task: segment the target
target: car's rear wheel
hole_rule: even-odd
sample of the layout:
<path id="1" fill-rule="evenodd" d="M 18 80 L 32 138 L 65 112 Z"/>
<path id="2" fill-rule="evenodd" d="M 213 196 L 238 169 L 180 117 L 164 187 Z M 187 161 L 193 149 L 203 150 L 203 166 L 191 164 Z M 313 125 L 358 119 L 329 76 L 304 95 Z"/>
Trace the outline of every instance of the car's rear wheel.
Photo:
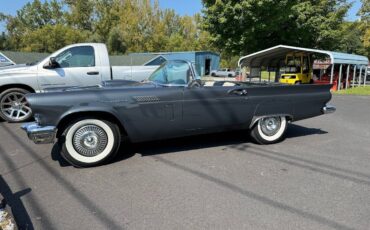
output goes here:
<path id="1" fill-rule="evenodd" d="M 26 94 L 30 93 L 30 92 L 24 89 L 18 88 L 12 88 L 2 92 L 0 95 L 0 117 L 5 120 L 9 122 L 23 122 L 28 120 L 31 118 L 32 114 L 31 108 L 30 108 L 28 103 L 25 97 Z"/>
<path id="2" fill-rule="evenodd" d="M 270 116 L 272 117 L 267 117 L 261 118 L 253 128 L 251 131 L 251 135 L 252 137 L 257 143 L 262 144 L 271 144 L 276 143 L 282 140 L 286 131 L 287 127 L 287 121 L 285 117 L 283 116 Z"/>
<path id="3" fill-rule="evenodd" d="M 121 138 L 118 126 L 108 121 L 87 118 L 83 118 L 72 122 L 70 126 L 65 130 L 59 139 L 59 143 L 61 146 L 61 154 L 68 162 L 77 167 L 90 167 L 99 165 L 107 161 L 115 156 L 120 145 Z"/>

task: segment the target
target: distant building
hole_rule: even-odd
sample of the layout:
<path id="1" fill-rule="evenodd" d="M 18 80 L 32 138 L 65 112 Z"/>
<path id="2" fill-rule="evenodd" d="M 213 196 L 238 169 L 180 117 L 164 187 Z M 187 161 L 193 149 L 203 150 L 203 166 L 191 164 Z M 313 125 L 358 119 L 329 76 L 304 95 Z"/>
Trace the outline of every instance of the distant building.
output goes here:
<path id="1" fill-rule="evenodd" d="M 196 69 L 201 76 L 209 75 L 211 71 L 219 69 L 220 61 L 220 55 L 216 53 L 208 51 L 192 51 L 188 52 L 169 52 L 147 53 L 133 53 L 128 56 L 135 57 L 149 57 L 152 59 L 142 65 L 159 65 L 168 60 L 186 60 L 191 62 L 195 64 Z"/>

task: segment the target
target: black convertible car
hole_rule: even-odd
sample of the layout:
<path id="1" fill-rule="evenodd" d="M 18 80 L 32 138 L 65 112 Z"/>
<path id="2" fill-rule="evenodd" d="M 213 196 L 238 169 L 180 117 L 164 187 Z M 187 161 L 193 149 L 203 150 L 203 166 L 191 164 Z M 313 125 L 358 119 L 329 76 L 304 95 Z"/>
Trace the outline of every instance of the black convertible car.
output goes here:
<path id="1" fill-rule="evenodd" d="M 61 155 L 72 164 L 79 167 L 95 166 L 111 158 L 116 154 L 121 142 L 121 138 L 124 134 L 133 142 L 137 142 L 232 130 L 248 130 L 255 141 L 261 144 L 271 144 L 280 141 L 284 136 L 288 123 L 328 113 L 334 112 L 335 108 L 326 104 L 331 98 L 330 85 L 303 85 L 291 86 L 278 84 L 233 82 L 217 82 L 213 84 L 202 84 L 191 63 L 184 61 L 170 61 L 158 68 L 147 80 L 142 82 L 126 81 L 106 81 L 101 85 L 88 87 L 52 90 L 42 94 L 31 94 L 26 97 L 33 111 L 36 122 L 27 124 L 22 127 L 28 134 L 29 138 L 38 144 L 45 143 L 52 143 L 56 137 L 61 147 Z"/>

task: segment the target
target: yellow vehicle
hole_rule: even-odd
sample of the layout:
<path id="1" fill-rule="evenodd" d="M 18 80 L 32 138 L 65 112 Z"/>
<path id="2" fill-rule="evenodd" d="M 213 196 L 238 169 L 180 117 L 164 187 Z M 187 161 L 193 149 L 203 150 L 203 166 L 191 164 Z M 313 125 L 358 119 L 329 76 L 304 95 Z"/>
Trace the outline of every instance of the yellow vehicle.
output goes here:
<path id="1" fill-rule="evenodd" d="M 312 76 L 312 70 L 311 59 L 310 55 L 303 53 L 290 53 L 286 55 L 285 66 L 279 70 L 282 74 L 281 73 L 280 83 L 291 84 L 302 84 L 313 83 Z"/>

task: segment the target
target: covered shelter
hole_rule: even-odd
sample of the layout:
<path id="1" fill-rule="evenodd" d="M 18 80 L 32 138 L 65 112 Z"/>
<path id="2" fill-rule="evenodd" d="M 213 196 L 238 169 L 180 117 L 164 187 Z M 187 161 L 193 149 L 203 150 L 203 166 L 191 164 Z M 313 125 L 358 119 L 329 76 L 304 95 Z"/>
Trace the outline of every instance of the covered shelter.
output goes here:
<path id="1" fill-rule="evenodd" d="M 261 67 L 272 68 L 278 73 L 281 63 L 285 61 L 285 58 L 288 53 L 294 53 L 303 52 L 307 54 L 312 55 L 324 56 L 330 60 L 331 70 L 330 83 L 333 83 L 334 67 L 335 65 L 339 65 L 339 74 L 338 89 L 340 89 L 340 80 L 344 71 L 342 66 L 347 66 L 347 73 L 346 77 L 349 77 L 350 66 L 352 66 L 354 70 L 354 78 L 358 72 L 358 84 L 366 84 L 366 77 L 367 71 L 366 71 L 369 61 L 367 57 L 353 54 L 342 53 L 338 52 L 315 49 L 306 48 L 282 45 L 277 46 L 273 47 L 254 53 L 248 55 L 240 58 L 238 63 L 239 67 L 249 67 L 251 72 L 251 77 L 255 77 L 259 75 L 260 78 Z M 279 74 L 275 77 L 278 78 Z M 275 79 L 276 81 L 279 79 Z"/>

